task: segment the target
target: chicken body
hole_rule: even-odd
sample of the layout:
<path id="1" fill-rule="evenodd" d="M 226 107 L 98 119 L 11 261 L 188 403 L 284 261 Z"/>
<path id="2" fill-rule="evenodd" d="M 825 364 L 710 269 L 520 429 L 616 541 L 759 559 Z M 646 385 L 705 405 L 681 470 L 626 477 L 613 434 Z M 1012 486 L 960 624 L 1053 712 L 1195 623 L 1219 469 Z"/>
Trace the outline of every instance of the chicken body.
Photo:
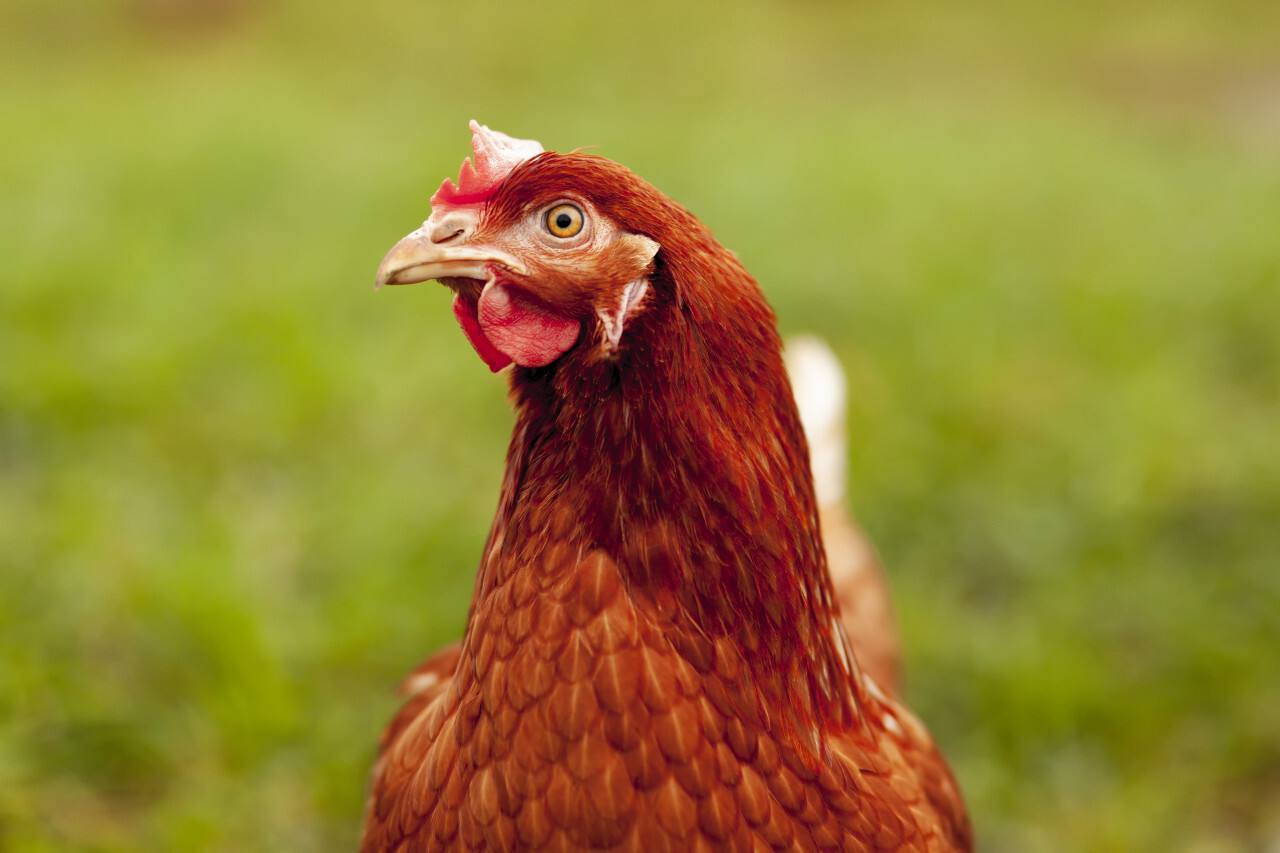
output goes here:
<path id="1" fill-rule="evenodd" d="M 475 596 L 463 641 L 432 658 L 409 679 L 410 699 L 383 736 L 367 812 L 363 850 L 969 850 L 968 818 L 947 766 L 920 722 L 861 676 L 845 638 L 825 559 L 804 436 L 782 362 L 773 316 L 751 277 L 696 219 L 621 166 L 593 155 L 549 153 L 473 124 L 476 163 L 435 194 L 431 219 L 389 252 L 378 278 L 392 284 L 438 278 L 455 291 L 454 312 L 480 356 L 495 370 L 509 365 L 516 423 L 497 513 L 478 571 Z"/>

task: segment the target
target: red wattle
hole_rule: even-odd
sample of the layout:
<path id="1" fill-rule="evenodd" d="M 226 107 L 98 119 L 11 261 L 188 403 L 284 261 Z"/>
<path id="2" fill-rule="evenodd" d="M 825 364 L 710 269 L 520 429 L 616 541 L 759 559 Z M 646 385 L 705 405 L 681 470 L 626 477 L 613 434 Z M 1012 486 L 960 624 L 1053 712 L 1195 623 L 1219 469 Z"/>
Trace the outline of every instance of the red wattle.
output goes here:
<path id="1" fill-rule="evenodd" d="M 498 350 L 489 342 L 481 328 L 477 314 L 476 304 L 455 294 L 452 305 L 454 315 L 460 324 L 470 343 L 492 372 L 497 372 L 512 362 L 511 358 Z"/>
<path id="2" fill-rule="evenodd" d="M 524 367 L 540 367 L 551 363 L 575 344 L 582 326 L 578 321 L 560 315 L 518 287 L 510 287 L 492 280 L 485 286 L 478 303 L 478 323 L 486 342 L 517 364 Z M 473 344 L 485 359 L 485 354 L 473 339 Z"/>

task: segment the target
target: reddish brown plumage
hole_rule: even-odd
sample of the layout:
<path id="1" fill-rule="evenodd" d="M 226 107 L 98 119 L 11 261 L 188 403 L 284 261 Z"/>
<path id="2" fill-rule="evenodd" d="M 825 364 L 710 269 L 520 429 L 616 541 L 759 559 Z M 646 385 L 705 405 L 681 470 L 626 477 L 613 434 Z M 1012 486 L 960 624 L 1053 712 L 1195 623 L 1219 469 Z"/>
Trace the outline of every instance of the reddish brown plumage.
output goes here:
<path id="1" fill-rule="evenodd" d="M 526 273 L 498 269 L 503 285 L 525 289 L 554 312 L 583 322 L 578 342 L 545 368 L 513 367 L 510 384 L 517 417 L 497 513 L 481 562 L 465 637 L 410 677 L 410 700 L 384 735 L 372 785 L 363 850 L 521 849 L 966 850 L 971 846 L 967 817 L 946 764 L 918 720 L 863 682 L 848 651 L 823 552 L 806 447 L 780 356 L 773 315 L 750 276 L 695 218 L 623 167 L 595 155 L 546 153 L 518 164 L 489 199 L 464 245 L 495 242 L 559 199 L 574 199 L 601 222 L 658 244 L 651 262 L 618 242 L 566 266 L 521 242 Z M 628 312 L 620 346 L 602 344 L 600 307 L 614 305 L 637 275 L 648 279 L 643 302 Z M 478 281 L 449 280 L 462 299 L 478 299 Z"/>

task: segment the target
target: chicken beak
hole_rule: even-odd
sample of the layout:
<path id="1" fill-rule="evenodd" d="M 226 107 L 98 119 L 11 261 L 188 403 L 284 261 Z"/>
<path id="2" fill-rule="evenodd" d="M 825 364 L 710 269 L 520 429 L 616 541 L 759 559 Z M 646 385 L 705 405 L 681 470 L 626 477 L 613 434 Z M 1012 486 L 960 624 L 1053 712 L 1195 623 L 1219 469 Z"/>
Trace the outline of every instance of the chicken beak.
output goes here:
<path id="1" fill-rule="evenodd" d="M 377 272 L 376 286 L 409 284 L 447 277 L 458 277 L 485 280 L 492 278 L 494 265 L 521 275 L 526 274 L 523 266 L 511 256 L 488 247 L 461 245 L 454 242 L 436 242 L 431 239 L 428 225 L 424 226 L 404 237 L 385 256 Z"/>

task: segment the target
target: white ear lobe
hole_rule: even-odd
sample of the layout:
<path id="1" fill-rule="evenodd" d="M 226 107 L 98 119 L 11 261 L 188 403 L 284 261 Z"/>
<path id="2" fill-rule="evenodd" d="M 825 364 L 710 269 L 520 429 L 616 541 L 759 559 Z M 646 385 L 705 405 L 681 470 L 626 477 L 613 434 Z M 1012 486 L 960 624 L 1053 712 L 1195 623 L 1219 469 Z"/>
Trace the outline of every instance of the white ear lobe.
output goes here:
<path id="1" fill-rule="evenodd" d="M 612 353 L 618 349 L 627 318 L 642 301 L 649 288 L 648 278 L 642 277 L 627 284 L 621 294 L 618 305 L 613 311 L 602 308 L 597 312 L 603 326 L 605 338 L 603 343 L 606 351 Z"/>

